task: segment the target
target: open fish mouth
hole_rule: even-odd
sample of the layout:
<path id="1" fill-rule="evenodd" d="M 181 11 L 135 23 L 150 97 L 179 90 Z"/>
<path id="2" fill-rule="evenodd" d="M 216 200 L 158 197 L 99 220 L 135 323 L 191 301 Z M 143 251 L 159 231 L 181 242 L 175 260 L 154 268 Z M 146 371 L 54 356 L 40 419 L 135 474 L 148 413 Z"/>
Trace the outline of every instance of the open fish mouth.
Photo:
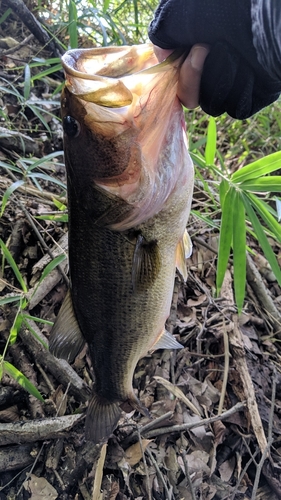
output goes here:
<path id="1" fill-rule="evenodd" d="M 166 60 L 159 64 L 155 55 L 151 44 L 145 44 L 144 45 L 117 47 L 110 47 L 105 50 L 104 48 L 82 49 L 76 49 L 68 51 L 62 58 L 62 64 L 66 74 L 66 86 L 72 93 L 83 100 L 107 107 L 123 107 L 131 104 L 133 100 L 133 92 L 129 89 L 131 88 L 140 95 L 143 90 L 143 86 L 147 83 L 144 76 L 158 72 L 165 71 L 167 64 L 171 64 L 175 60 L 181 63 L 180 57 L 183 53 L 182 49 L 178 49 Z M 126 82 L 121 80 L 131 75 L 131 78 Z M 140 82 L 143 77 L 144 82 Z"/>

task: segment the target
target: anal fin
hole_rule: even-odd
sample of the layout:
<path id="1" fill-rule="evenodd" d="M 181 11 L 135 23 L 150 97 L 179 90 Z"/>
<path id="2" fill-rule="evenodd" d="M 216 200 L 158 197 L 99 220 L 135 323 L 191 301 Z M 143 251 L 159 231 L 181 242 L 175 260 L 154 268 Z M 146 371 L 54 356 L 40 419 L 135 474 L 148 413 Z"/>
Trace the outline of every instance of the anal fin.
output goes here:
<path id="1" fill-rule="evenodd" d="M 187 279 L 187 274 L 186 259 L 189 258 L 192 252 L 192 243 L 189 235 L 186 229 L 182 238 L 179 242 L 177 246 L 176 253 L 176 266 L 181 275 L 185 282 Z"/>
<path id="2" fill-rule="evenodd" d="M 150 351 L 154 351 L 158 349 L 179 349 L 184 347 L 175 339 L 171 333 L 164 329 L 163 333 L 161 335 L 156 341 L 151 348 Z"/>
<path id="3" fill-rule="evenodd" d="M 65 359 L 69 362 L 72 362 L 82 349 L 85 343 L 84 339 L 75 316 L 70 291 L 69 289 L 51 331 L 49 347 L 50 352 L 56 356 L 56 357 Z"/>
<path id="4" fill-rule="evenodd" d="M 95 393 L 90 401 L 86 417 L 85 430 L 85 436 L 86 440 L 93 441 L 94 444 L 102 443 L 106 442 L 116 427 L 121 414 L 121 410 L 118 403 L 109 401 L 104 398 L 99 396 Z"/>

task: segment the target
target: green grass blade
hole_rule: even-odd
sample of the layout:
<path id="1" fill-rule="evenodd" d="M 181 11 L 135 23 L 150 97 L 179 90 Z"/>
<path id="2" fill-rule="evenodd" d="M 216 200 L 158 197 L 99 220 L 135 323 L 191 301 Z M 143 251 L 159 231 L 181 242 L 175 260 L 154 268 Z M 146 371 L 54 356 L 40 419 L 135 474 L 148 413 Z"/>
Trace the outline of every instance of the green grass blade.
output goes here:
<path id="1" fill-rule="evenodd" d="M 10 197 L 15 190 L 19 187 L 24 184 L 24 181 L 22 180 L 18 180 L 10 185 L 6 190 L 3 196 L 2 200 L 2 204 L 0 214 L 1 218 L 5 210 L 6 205 Z"/>
<path id="2" fill-rule="evenodd" d="M 236 183 L 245 181 L 251 179 L 258 178 L 261 176 L 268 174 L 281 168 L 281 151 L 268 155 L 250 164 L 245 166 L 241 169 L 235 172 L 231 177 L 231 181 Z"/>
<path id="3" fill-rule="evenodd" d="M 254 230 L 259 243 L 269 264 L 270 264 L 272 270 L 280 286 L 281 286 L 281 271 L 278 263 L 276 259 L 273 251 L 265 234 L 262 226 L 258 219 L 257 215 L 252 207 L 248 196 L 244 193 L 242 193 L 242 197 L 245 208 Z"/>
<path id="4" fill-rule="evenodd" d="M 251 179 L 242 183 L 239 185 L 239 189 L 246 190 L 244 191 L 266 192 L 276 192 L 280 193 L 281 191 L 281 176 L 269 176 L 265 177 L 261 177 L 256 179 Z"/>
<path id="5" fill-rule="evenodd" d="M 26 376 L 15 367 L 13 365 L 6 361 L 4 361 L 3 364 L 4 371 L 11 377 L 20 385 L 32 395 L 42 402 L 44 402 L 44 400 L 40 393 L 34 385 L 28 380 Z"/>
<path id="6" fill-rule="evenodd" d="M 25 66 L 24 75 L 24 97 L 26 100 L 30 97 L 31 83 L 31 76 L 30 67 L 27 63 Z"/>
<path id="7" fill-rule="evenodd" d="M 22 298 L 22 295 L 14 295 L 12 296 L 7 296 L 0 299 L 0 306 L 10 303 L 15 302 L 20 302 Z"/>
<path id="8" fill-rule="evenodd" d="M 2 239 L 0 239 L 0 244 L 3 255 L 9 264 L 13 271 L 16 277 L 24 292 L 27 293 L 27 288 L 16 263 L 13 258 L 10 252 L 6 246 Z"/>
<path id="9" fill-rule="evenodd" d="M 40 80 L 49 75 L 58 71 L 61 71 L 62 69 L 62 64 L 60 63 L 55 65 L 54 65 L 50 68 L 48 68 L 37 74 L 32 77 L 31 80 L 33 82 L 37 80 Z"/>
<path id="10" fill-rule="evenodd" d="M 233 252 L 234 274 L 234 285 L 235 299 L 239 314 L 241 313 L 245 297 L 246 279 L 246 233 L 245 210 L 244 205 L 239 192 L 236 192 L 234 201 L 233 222 Z"/>
<path id="11" fill-rule="evenodd" d="M 78 43 L 77 24 L 77 9 L 74 1 L 70 0 L 69 3 L 69 7 L 68 11 L 69 15 L 69 20 L 68 31 L 70 39 L 70 45 L 71 49 L 74 49 L 78 47 Z"/>
<path id="12" fill-rule="evenodd" d="M 264 221 L 266 223 L 268 227 L 273 233 L 278 241 L 281 242 L 281 227 L 280 223 L 276 220 L 268 210 L 265 203 L 261 201 L 258 197 L 251 193 L 247 193 L 248 199 L 260 216 Z"/>
<path id="13" fill-rule="evenodd" d="M 222 209 L 222 214 L 219 244 L 216 281 L 217 287 L 217 294 L 219 294 L 224 278 L 227 266 L 230 253 L 231 246 L 233 233 L 233 219 L 234 205 L 235 191 L 233 188 L 229 188 L 228 192 L 226 193 Z"/>
<path id="14" fill-rule="evenodd" d="M 47 277 L 49 273 L 63 261 L 66 259 L 66 254 L 60 254 L 51 261 L 45 268 L 41 276 L 38 284 L 39 284 Z"/>
<path id="15" fill-rule="evenodd" d="M 12 326 L 10 330 L 10 334 L 9 339 L 11 345 L 12 345 L 16 342 L 19 330 L 20 330 L 22 324 L 23 318 L 21 312 L 21 307 L 20 305 L 16 315 Z"/>
<path id="16" fill-rule="evenodd" d="M 216 135 L 217 137 L 216 130 L 216 123 L 214 118 L 210 116 L 207 132 L 207 139 L 205 151 L 205 156 L 206 164 L 209 165 L 213 165 L 214 163 L 215 156 L 216 152 L 216 139 L 217 141 Z"/>
<path id="17" fill-rule="evenodd" d="M 26 317 L 23 318 L 23 323 L 32 334 L 38 341 L 39 342 L 48 350 L 49 347 L 41 338 L 32 327 L 30 323 L 28 322 L 28 318 Z"/>
<path id="18" fill-rule="evenodd" d="M 31 173 L 30 175 L 29 173 L 29 178 L 34 180 L 38 178 L 44 180 L 58 185 L 64 190 L 68 189 L 67 188 L 65 184 L 61 181 L 60 180 L 50 176 L 46 174 L 38 173 Z"/>
<path id="19" fill-rule="evenodd" d="M 31 110 L 37 117 L 39 119 L 46 129 L 50 134 L 52 133 L 50 128 L 48 124 L 45 119 L 41 113 L 35 105 L 33 105 L 26 103 L 27 105 Z"/>

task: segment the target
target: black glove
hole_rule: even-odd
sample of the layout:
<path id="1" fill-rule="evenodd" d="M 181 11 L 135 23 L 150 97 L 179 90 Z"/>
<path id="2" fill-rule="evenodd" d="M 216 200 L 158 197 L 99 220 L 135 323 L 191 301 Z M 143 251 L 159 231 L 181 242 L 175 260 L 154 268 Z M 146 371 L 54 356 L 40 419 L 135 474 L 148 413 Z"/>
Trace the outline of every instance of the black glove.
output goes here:
<path id="1" fill-rule="evenodd" d="M 260 64 L 257 52 L 253 42 L 251 7 L 251 0 L 163 0 L 156 11 L 155 17 L 150 26 L 149 37 L 154 44 L 166 49 L 170 49 L 183 46 L 189 51 L 195 43 L 204 43 L 210 45 L 210 51 L 205 61 L 201 79 L 199 101 L 202 109 L 210 115 L 217 116 L 226 111 L 232 117 L 242 119 L 249 117 L 259 110 L 277 99 L 281 91 L 281 35 L 279 32 L 279 40 L 275 38 L 275 48 L 270 42 L 274 35 L 266 18 L 268 28 L 267 33 L 255 21 L 255 44 L 259 50 L 259 36 L 261 40 L 261 46 L 274 50 L 274 55 L 271 59 L 275 66 L 279 61 L 278 70 Z M 265 56 L 261 53 L 260 60 L 265 60 Z M 281 19 L 281 4 L 278 13 Z M 265 44 L 266 35 L 269 36 Z"/>

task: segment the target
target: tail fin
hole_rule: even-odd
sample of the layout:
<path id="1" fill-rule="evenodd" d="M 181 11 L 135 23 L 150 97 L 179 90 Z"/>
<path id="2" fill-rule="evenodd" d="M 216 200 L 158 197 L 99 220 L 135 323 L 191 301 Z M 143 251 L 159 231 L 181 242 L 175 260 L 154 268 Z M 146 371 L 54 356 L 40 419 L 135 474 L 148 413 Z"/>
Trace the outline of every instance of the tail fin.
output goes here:
<path id="1" fill-rule="evenodd" d="M 116 427 L 121 414 L 121 411 L 118 403 L 110 402 L 104 398 L 100 397 L 95 393 L 90 401 L 86 417 L 85 432 L 86 440 L 92 441 L 96 444 L 106 442 Z"/>

